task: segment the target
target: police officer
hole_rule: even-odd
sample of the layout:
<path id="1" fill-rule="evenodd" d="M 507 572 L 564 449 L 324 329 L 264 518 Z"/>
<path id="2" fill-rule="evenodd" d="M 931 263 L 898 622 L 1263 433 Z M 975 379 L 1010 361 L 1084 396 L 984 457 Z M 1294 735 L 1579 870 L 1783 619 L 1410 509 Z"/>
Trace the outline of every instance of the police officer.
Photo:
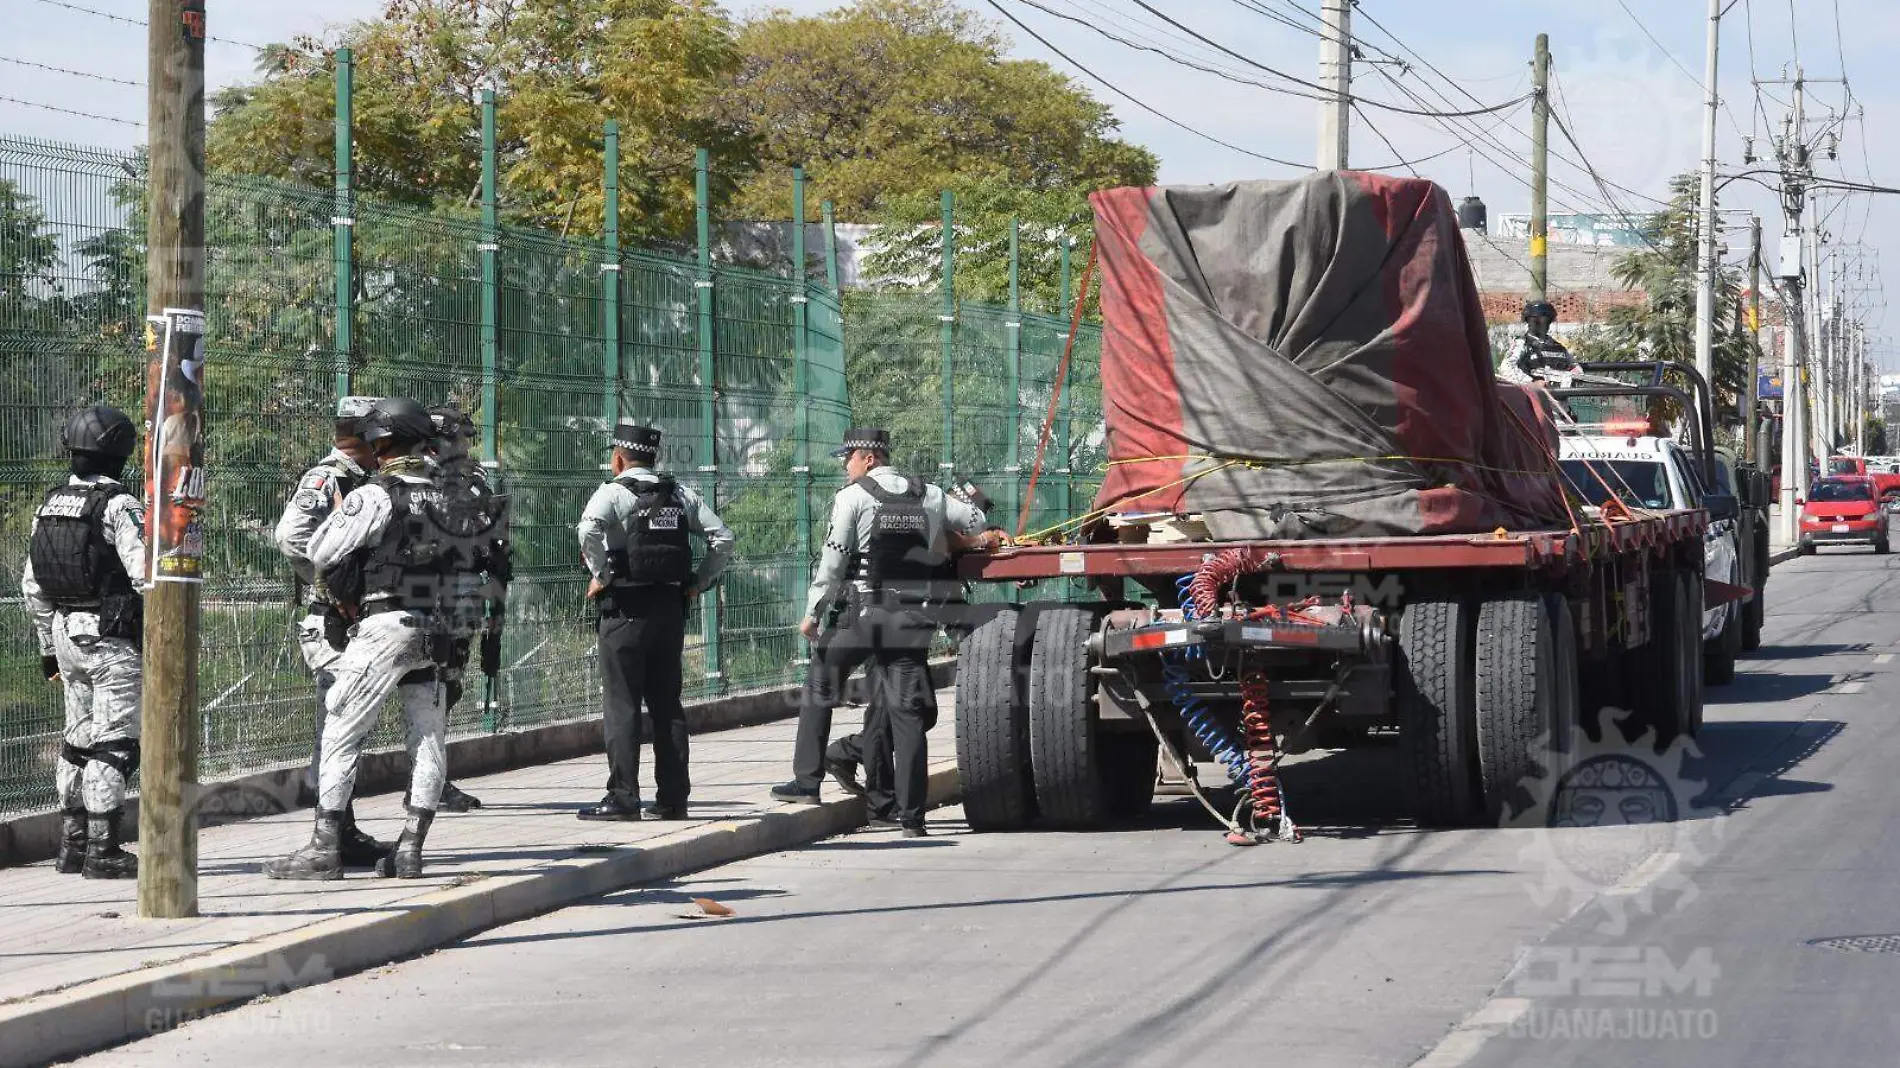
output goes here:
<path id="1" fill-rule="evenodd" d="M 653 471 L 662 434 L 651 427 L 623 423 L 616 428 L 610 465 L 614 477 L 598 489 L 587 504 L 577 528 L 582 554 L 591 578 L 586 597 L 599 603 L 599 654 L 603 683 L 603 725 L 610 772 L 604 799 L 576 813 L 583 820 L 640 820 L 638 773 L 641 705 L 645 704 L 653 724 L 656 798 L 645 814 L 663 820 L 684 819 L 690 790 L 687 730 L 681 701 L 684 624 L 689 602 L 715 583 L 732 555 L 734 535 L 698 494 Z M 705 539 L 706 554 L 695 572 L 689 534 Z"/>
<path id="2" fill-rule="evenodd" d="M 265 863 L 265 874 L 276 879 L 331 880 L 343 877 L 340 844 L 343 814 L 351 799 L 363 744 L 391 691 L 399 689 L 406 720 L 411 773 L 406 822 L 394 849 L 378 866 L 379 874 L 412 879 L 422 873 L 421 855 L 445 779 L 446 713 L 436 667 L 441 636 L 435 620 L 442 596 L 445 550 L 441 524 L 442 497 L 430 478 L 425 451 L 434 434 L 433 422 L 419 404 L 405 397 L 378 400 L 360 422 L 360 438 L 374 450 L 379 470 L 375 478 L 351 492 L 310 537 L 306 554 L 337 604 L 354 622 L 347 647 L 334 665 L 322 746 L 317 810 L 312 838 L 300 851 Z"/>
<path id="3" fill-rule="evenodd" d="M 842 699 L 849 676 L 871 657 L 868 645 L 840 639 L 840 624 L 848 618 L 850 597 L 840 596 L 819 610 L 818 636 L 813 642 L 801 707 L 794 762 L 795 779 L 772 790 L 773 798 L 789 803 L 816 804 L 820 799 L 819 754 L 822 750 L 822 767 L 848 795 L 863 796 L 866 790 L 857 773 L 863 758 L 863 733 L 848 734 L 825 745 L 833 712 Z M 1007 541 L 1002 528 L 992 525 L 978 535 L 967 535 L 952 529 L 945 532 L 954 553 L 989 551 Z M 985 514 L 992 509 L 991 499 L 974 483 L 965 481 L 948 490 L 949 495 Z M 954 618 L 957 608 L 967 608 L 958 597 L 942 611 L 931 613 L 955 631 L 967 630 L 971 623 Z M 954 578 L 954 571 L 946 567 L 946 578 Z"/>
<path id="4" fill-rule="evenodd" d="M 442 622 L 448 633 L 447 659 L 440 666 L 447 710 L 451 713 L 465 691 L 465 672 L 478 634 L 482 673 L 492 682 L 499 669 L 501 630 L 505 615 L 506 587 L 512 576 L 505 497 L 496 492 L 485 466 L 471 454 L 475 424 L 457 405 L 446 404 L 428 410 L 436 431 L 431 449 L 448 519 L 449 583 Z M 480 800 L 445 781 L 438 808 L 460 813 L 481 807 Z"/>
<path id="5" fill-rule="evenodd" d="M 34 619 L 45 677 L 64 683 L 65 726 L 56 782 L 62 808 L 62 834 L 55 868 L 60 872 L 104 879 L 136 878 L 136 857 L 120 848 L 125 783 L 138 764 L 141 690 L 142 597 L 137 578 L 145 569 L 144 505 L 119 482 L 136 442 L 136 429 L 127 415 L 107 405 L 93 405 L 72 416 L 60 438 L 70 455 L 70 478 L 50 491 L 34 517 L 28 558 L 22 577 L 23 598 Z"/>
<path id="6" fill-rule="evenodd" d="M 275 540 L 301 582 L 310 590 L 308 611 L 298 628 L 298 643 L 307 666 L 313 674 L 317 690 L 316 715 L 312 756 L 304 780 L 313 799 L 318 792 L 326 702 L 334 677 L 334 669 L 346 646 L 349 624 L 319 579 L 306 553 L 312 535 L 351 492 L 368 481 L 377 464 L 374 452 L 360 438 L 359 423 L 374 403 L 376 398 L 353 396 L 339 400 L 333 431 L 333 449 L 302 475 L 275 528 Z M 341 857 L 345 867 L 374 867 L 388 848 L 356 827 L 352 802 L 344 807 L 341 825 Z"/>
<path id="7" fill-rule="evenodd" d="M 862 739 L 867 807 L 874 827 L 902 827 L 907 837 L 923 837 L 927 766 L 926 733 L 936 720 L 935 695 L 928 678 L 927 653 L 938 624 L 936 613 L 953 598 L 956 584 L 945 575 L 952 533 L 976 536 L 986 524 L 981 510 L 890 468 L 890 434 L 879 428 L 853 428 L 834 455 L 844 460 L 849 484 L 836 495 L 824 550 L 812 584 L 800 633 L 815 642 L 820 633 L 820 611 L 843 595 L 848 608 L 822 658 L 825 667 L 870 661 L 870 700 Z M 815 649 L 794 758 L 796 779 L 773 789 L 776 800 L 816 802 L 830 714 L 844 675 L 820 670 L 821 657 Z"/>

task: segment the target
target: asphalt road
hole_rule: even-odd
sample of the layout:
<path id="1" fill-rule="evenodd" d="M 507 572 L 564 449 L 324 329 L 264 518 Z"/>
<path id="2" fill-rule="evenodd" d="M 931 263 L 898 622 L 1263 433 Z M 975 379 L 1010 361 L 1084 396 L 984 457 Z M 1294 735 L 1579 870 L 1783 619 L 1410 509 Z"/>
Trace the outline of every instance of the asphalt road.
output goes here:
<path id="1" fill-rule="evenodd" d="M 1313 1066 L 1498 1065 L 1892 1065 L 1900 1046 L 1900 861 L 1900 744 L 1892 659 L 1900 650 L 1900 558 L 1830 551 L 1774 570 L 1767 643 L 1732 686 L 1714 690 L 1699 750 L 1646 758 L 1647 783 L 1625 763 L 1614 805 L 1676 804 L 1676 822 L 1639 826 L 1420 833 L 1399 822 L 1391 753 L 1373 750 L 1309 758 L 1286 777 L 1292 812 L 1313 828 L 1304 844 L 1231 848 L 1187 800 L 1165 799 L 1145 826 L 1107 834 L 967 835 L 948 809 L 922 842 L 864 833 L 573 907 L 401 964 L 249 1005 L 83 1061 L 87 1065 L 249 1064 L 306 1065 L 836 1066 L 1290 1064 Z M 705 919 L 694 897 L 716 900 L 735 915 Z M 1881 935 L 1847 950 L 1811 942 Z"/>

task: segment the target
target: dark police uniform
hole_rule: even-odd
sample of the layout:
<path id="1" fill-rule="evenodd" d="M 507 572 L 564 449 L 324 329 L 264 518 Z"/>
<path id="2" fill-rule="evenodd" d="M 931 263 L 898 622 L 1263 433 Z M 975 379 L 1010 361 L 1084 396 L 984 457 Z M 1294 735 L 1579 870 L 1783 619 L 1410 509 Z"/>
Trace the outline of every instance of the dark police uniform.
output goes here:
<path id="1" fill-rule="evenodd" d="M 640 708 L 644 704 L 653 723 L 656 799 L 648 813 L 662 818 L 682 818 L 690 790 L 687 731 L 681 699 L 687 590 L 702 594 L 714 584 L 730 558 L 735 536 L 697 493 L 648 468 L 635 465 L 600 487 L 590 500 L 577 527 L 582 554 L 592 578 L 600 584 L 598 638 L 603 690 L 603 727 L 610 771 L 604 800 L 577 813 L 584 820 L 629 820 L 640 819 L 639 770 Z M 651 428 L 621 423 L 613 444 L 650 464 L 657 460 L 660 432 Z M 706 556 L 695 571 L 690 537 L 706 540 Z"/>
<path id="2" fill-rule="evenodd" d="M 816 799 L 832 710 L 839 701 L 845 677 L 860 663 L 870 663 L 870 701 L 861 738 L 867 803 L 872 819 L 894 819 L 909 828 L 922 828 L 927 778 L 926 732 L 936 721 L 936 704 L 927 669 L 927 656 L 942 607 L 954 598 L 956 583 L 946 578 L 949 531 L 974 535 L 986 522 L 980 510 L 886 466 L 872 470 L 837 493 L 825 546 L 807 603 L 807 617 L 823 624 L 821 614 L 843 597 L 844 612 L 814 648 L 801 711 L 793 782 L 773 791 L 780 800 Z M 839 455 L 861 449 L 890 450 L 889 433 L 873 427 L 850 430 Z"/>

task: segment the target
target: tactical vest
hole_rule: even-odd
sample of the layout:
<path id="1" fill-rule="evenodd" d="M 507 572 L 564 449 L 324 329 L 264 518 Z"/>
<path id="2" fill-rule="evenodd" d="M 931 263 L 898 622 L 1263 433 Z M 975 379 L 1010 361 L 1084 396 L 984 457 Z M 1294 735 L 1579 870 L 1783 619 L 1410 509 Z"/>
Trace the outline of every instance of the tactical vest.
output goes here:
<path id="1" fill-rule="evenodd" d="M 128 491 L 114 482 L 59 486 L 48 494 L 36 515 L 37 522 L 29 550 L 34 576 L 44 597 L 60 609 L 99 608 L 102 619 L 101 633 L 110 637 L 136 637 L 141 598 L 105 530 L 105 511 L 112 500 Z"/>
<path id="2" fill-rule="evenodd" d="M 635 496 L 636 507 L 626 526 L 626 547 L 621 550 L 611 550 L 608 555 L 614 581 L 616 585 L 683 584 L 693 579 L 693 560 L 686 514 L 686 501 L 673 479 L 663 475 L 655 482 L 626 479 L 617 480 Z"/>
<path id="3" fill-rule="evenodd" d="M 403 606 L 406 611 L 434 613 L 442 605 L 445 577 L 453 568 L 451 540 L 441 522 L 442 494 L 434 485 L 410 483 L 396 476 L 379 476 L 376 480 L 390 496 L 391 513 L 380 541 L 370 548 L 363 566 L 364 599 L 381 594 Z"/>
<path id="4" fill-rule="evenodd" d="M 853 483 L 872 497 L 876 504 L 867 551 L 859 557 L 854 570 L 872 588 L 905 604 L 947 600 L 955 583 L 948 582 L 950 562 L 947 555 L 931 542 L 929 516 L 923 505 L 926 490 L 920 478 L 907 478 L 905 488 L 897 493 L 887 490 L 867 474 Z"/>
<path id="5" fill-rule="evenodd" d="M 490 598 L 499 599 L 498 587 L 511 579 L 505 498 L 494 492 L 480 464 L 460 460 L 444 464 L 437 482 L 443 504 L 433 512 L 446 539 L 444 566 L 448 576 L 443 601 L 448 627 L 459 633 L 472 633 L 484 622 Z"/>

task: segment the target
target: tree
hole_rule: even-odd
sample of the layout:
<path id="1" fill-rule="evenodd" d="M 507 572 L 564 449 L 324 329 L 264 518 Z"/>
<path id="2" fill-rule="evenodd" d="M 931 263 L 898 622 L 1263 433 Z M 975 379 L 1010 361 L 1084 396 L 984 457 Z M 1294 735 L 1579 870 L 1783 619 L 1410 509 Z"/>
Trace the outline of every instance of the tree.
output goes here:
<path id="1" fill-rule="evenodd" d="M 1612 268 L 1612 276 L 1627 289 L 1640 289 L 1646 296 L 1641 306 L 1612 309 L 1608 328 L 1593 332 L 1573 346 L 1580 358 L 1595 360 L 1664 360 L 1695 364 L 1696 259 L 1699 176 L 1687 174 L 1672 179 L 1669 203 L 1643 224 L 1646 246 L 1621 257 Z M 1742 397 L 1757 356 L 1757 345 L 1738 313 L 1743 287 L 1739 272 L 1726 266 L 1718 268 L 1715 280 L 1713 338 L 1714 401 L 1718 423 L 1733 425 L 1739 421 L 1737 398 Z"/>
<path id="2" fill-rule="evenodd" d="M 465 204 L 474 201 L 480 181 L 480 99 L 483 89 L 497 90 L 501 196 L 510 221 L 598 234 L 602 218 L 601 129 L 610 117 L 622 126 L 622 230 L 631 238 L 687 234 L 693 214 L 693 149 L 707 147 L 717 162 L 721 198 L 754 166 L 747 135 L 719 116 L 713 102 L 738 65 L 731 24 L 717 4 L 683 4 L 673 0 L 389 0 L 383 19 L 354 24 L 327 41 L 307 38 L 262 53 L 259 81 L 217 94 L 207 150 L 213 166 L 224 171 L 265 175 L 322 187 L 331 184 L 333 163 L 334 46 L 351 46 L 358 70 L 355 87 L 355 187 L 363 193 L 417 206 Z"/>
<path id="3" fill-rule="evenodd" d="M 754 137 L 762 169 L 741 191 L 736 209 L 755 218 L 783 218 L 788 215 L 782 169 L 801 164 L 810 170 L 812 200 L 832 199 L 845 219 L 868 219 L 887 209 L 896 196 L 992 179 L 1038 193 L 1153 182 L 1156 160 L 1149 151 L 1112 137 L 1119 125 L 1107 108 L 1044 63 L 1006 59 L 1007 39 L 993 27 L 949 0 L 861 0 L 823 15 L 803 17 L 782 11 L 768 12 L 741 27 L 737 46 L 743 58 L 722 102 L 724 114 Z"/>

